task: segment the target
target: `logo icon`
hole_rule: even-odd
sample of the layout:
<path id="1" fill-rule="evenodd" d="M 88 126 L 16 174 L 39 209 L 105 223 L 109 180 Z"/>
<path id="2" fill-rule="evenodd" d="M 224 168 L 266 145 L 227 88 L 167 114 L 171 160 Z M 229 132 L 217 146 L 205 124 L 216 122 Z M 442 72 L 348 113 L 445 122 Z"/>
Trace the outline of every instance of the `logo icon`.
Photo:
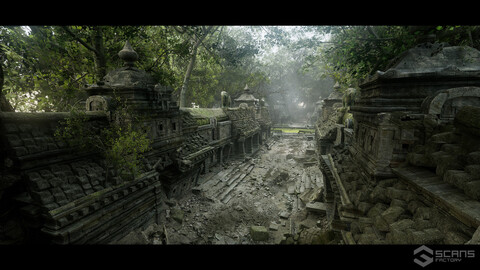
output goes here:
<path id="1" fill-rule="evenodd" d="M 422 259 L 416 258 L 414 260 L 414 262 L 422 267 L 424 267 L 428 265 L 433 262 L 433 250 L 429 248 L 424 245 L 423 245 L 418 248 L 414 250 L 414 255 L 416 255 L 424 251 L 426 254 L 421 254 L 418 256 Z M 427 256 L 427 254 L 428 254 L 431 256 Z"/>

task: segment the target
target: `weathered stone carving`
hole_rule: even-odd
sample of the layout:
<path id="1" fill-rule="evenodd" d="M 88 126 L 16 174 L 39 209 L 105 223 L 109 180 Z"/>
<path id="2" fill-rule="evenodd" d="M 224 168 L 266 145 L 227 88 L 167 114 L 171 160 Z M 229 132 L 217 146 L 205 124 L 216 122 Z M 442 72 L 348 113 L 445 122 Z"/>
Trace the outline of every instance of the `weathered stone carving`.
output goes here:
<path id="1" fill-rule="evenodd" d="M 126 66 L 131 67 L 135 66 L 134 65 L 134 62 L 138 60 L 138 55 L 133 49 L 128 41 L 129 40 L 127 40 L 123 48 L 118 54 L 119 57 L 124 61 Z"/>
<path id="2" fill-rule="evenodd" d="M 457 112 L 461 107 L 466 106 L 480 106 L 480 87 L 458 87 L 439 91 L 432 95 L 426 98 L 422 104 L 423 111 L 428 114 L 434 115 L 438 117 L 441 121 L 449 121 L 453 120 Z"/>
<path id="3" fill-rule="evenodd" d="M 243 103 L 251 107 L 255 106 L 258 102 L 258 98 L 257 100 L 252 94 L 247 84 L 244 89 L 244 92 L 236 99 L 235 100 L 235 104 L 236 102 L 237 106 L 241 107 L 240 105 Z"/>
<path id="4" fill-rule="evenodd" d="M 231 107 L 231 98 L 229 94 L 225 91 L 222 91 L 221 94 L 221 98 L 222 108 L 226 108 Z"/>

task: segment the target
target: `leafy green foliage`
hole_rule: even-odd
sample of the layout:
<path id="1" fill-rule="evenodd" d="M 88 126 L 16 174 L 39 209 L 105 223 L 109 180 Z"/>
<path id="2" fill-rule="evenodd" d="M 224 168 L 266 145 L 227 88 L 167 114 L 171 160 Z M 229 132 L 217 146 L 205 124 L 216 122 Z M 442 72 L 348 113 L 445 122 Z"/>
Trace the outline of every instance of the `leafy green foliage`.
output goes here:
<path id="1" fill-rule="evenodd" d="M 376 71 L 388 68 L 392 59 L 420 42 L 427 35 L 435 35 L 437 41 L 446 42 L 452 45 L 466 45 L 480 49 L 480 27 L 475 25 L 369 26 L 364 25 L 344 26 L 218 26 L 216 31 L 203 40 L 198 48 L 197 62 L 192 73 L 186 104 L 194 102 L 202 107 L 209 107 L 220 104 L 220 91 L 226 91 L 233 97 L 238 96 L 247 83 L 258 98 L 266 97 L 272 105 L 278 98 L 275 93 L 294 89 L 298 92 L 295 101 L 310 101 L 327 94 L 326 76 L 334 78 L 345 88 L 357 86 L 359 82 Z M 193 41 L 208 27 L 200 26 L 124 25 L 114 26 L 75 25 L 67 26 L 37 26 L 0 26 L 0 59 L 5 77 L 3 92 L 16 111 L 65 111 L 86 98 L 83 87 L 98 81 L 99 67 L 107 71 L 120 67 L 122 63 L 117 54 L 127 39 L 139 55 L 137 67 L 150 73 L 159 82 L 173 87 L 177 96 L 183 82 L 192 51 Z"/>
<path id="2" fill-rule="evenodd" d="M 328 72 L 333 77 L 345 88 L 350 86 L 355 87 L 368 76 L 379 70 L 385 71 L 392 64 L 391 60 L 405 51 L 420 43 L 428 41 L 446 42 L 452 45 L 468 45 L 480 50 L 480 27 L 476 26 L 454 26 L 450 25 L 430 26 L 391 26 L 334 26 L 324 27 L 318 30 L 330 35 L 329 43 L 319 44 L 319 50 L 315 57 L 310 58 L 312 62 L 319 61 L 326 63 Z"/>
<path id="3" fill-rule="evenodd" d="M 116 111 L 116 120 L 111 122 L 105 127 L 103 124 L 90 121 L 88 116 L 85 112 L 77 111 L 74 107 L 70 112 L 70 116 L 64 120 L 56 131 L 55 136 L 59 139 L 66 141 L 70 147 L 75 147 L 81 150 L 88 151 L 95 151 L 101 154 L 105 158 L 107 170 L 112 169 L 123 179 L 132 179 L 137 176 L 140 171 L 143 167 L 142 159 L 144 154 L 151 149 L 151 141 L 148 137 L 147 132 L 140 127 L 141 121 L 136 117 L 123 105 L 121 108 Z"/>
<path id="4" fill-rule="evenodd" d="M 81 101 L 86 99 L 86 93 L 81 90 L 85 85 L 95 83 L 100 79 L 98 69 L 100 64 L 107 71 L 117 68 L 123 64 L 116 53 L 121 50 L 125 40 L 129 41 L 140 57 L 135 66 L 150 73 L 159 83 L 172 86 L 175 90 L 174 97 L 178 97 L 191 55 L 193 37 L 200 35 L 205 27 L 198 26 L 99 26 L 71 25 L 73 26 L 32 26 L 28 27 L 12 26 L 0 26 L 0 56 L 4 65 L 5 77 L 4 93 L 16 111 L 68 111 L 71 105 L 75 105 L 80 108 Z M 233 97 L 237 97 L 243 90 L 246 83 L 255 91 L 256 98 L 268 97 L 272 91 L 276 91 L 283 75 L 271 72 L 278 65 L 278 70 L 286 66 L 271 62 L 266 65 L 261 56 L 266 54 L 275 47 L 291 46 L 292 51 L 310 46 L 305 40 L 292 46 L 292 31 L 286 31 L 283 27 L 263 26 L 230 27 L 220 26 L 217 30 L 201 42 L 196 63 L 190 80 L 186 105 L 194 102 L 202 107 L 220 106 L 220 91 L 226 91 Z M 298 32 L 306 32 L 307 27 L 297 27 Z M 306 72 L 317 72 L 319 68 L 315 67 Z M 302 77 L 306 73 L 299 70 L 298 74 Z M 103 56 L 105 63 L 100 63 Z M 296 63 L 302 61 L 299 57 Z"/>
<path id="5" fill-rule="evenodd" d="M 13 26 L 0 26 L 0 60 L 4 66 L 5 78 L 4 93 L 16 111 L 68 111 L 70 106 L 86 99 L 86 94 L 81 89 L 87 84 L 91 84 L 99 80 L 96 74 L 97 63 L 95 54 L 88 48 L 93 48 L 96 29 L 101 28 L 103 47 L 102 53 L 106 61 L 104 68 L 108 71 L 119 67 L 123 64 L 117 54 L 128 39 L 139 55 L 138 68 L 148 71 L 161 83 L 165 85 L 174 85 L 177 79 L 176 70 L 172 68 L 173 58 L 181 58 L 186 54 L 185 49 L 182 45 L 184 40 L 169 27 L 157 26 L 30 26 L 28 32 L 25 27 Z M 89 47 L 83 45 L 81 41 Z"/>
<path id="6" fill-rule="evenodd" d="M 122 178 L 130 178 L 135 177 L 143 166 L 142 160 L 143 154 L 151 149 L 150 146 L 151 142 L 146 133 L 132 127 L 132 123 L 128 123 L 123 128 L 119 125 L 113 125 L 103 130 L 103 134 L 105 137 L 105 144 L 106 148 L 105 153 L 106 160 L 110 162 Z"/>
<path id="7" fill-rule="evenodd" d="M 414 37 L 409 35 L 407 27 L 399 26 L 342 26 L 329 29 L 330 39 L 331 44 L 322 47 L 321 52 L 322 60 L 327 64 L 327 68 L 329 72 L 334 79 L 346 87 L 350 86 L 357 87 L 358 83 L 369 75 L 373 74 L 377 70 L 382 70 L 386 68 L 391 60 L 404 51 L 412 47 L 415 41 Z"/>
<path id="8" fill-rule="evenodd" d="M 64 120 L 60 122 L 60 128 L 57 128 L 54 135 L 58 139 L 66 141 L 71 147 L 78 147 L 84 150 L 89 148 L 93 144 L 91 140 L 97 135 L 91 131 L 93 129 L 87 128 L 88 124 L 88 118 L 85 112 L 76 110 L 75 107 L 71 109 L 69 117 Z"/>

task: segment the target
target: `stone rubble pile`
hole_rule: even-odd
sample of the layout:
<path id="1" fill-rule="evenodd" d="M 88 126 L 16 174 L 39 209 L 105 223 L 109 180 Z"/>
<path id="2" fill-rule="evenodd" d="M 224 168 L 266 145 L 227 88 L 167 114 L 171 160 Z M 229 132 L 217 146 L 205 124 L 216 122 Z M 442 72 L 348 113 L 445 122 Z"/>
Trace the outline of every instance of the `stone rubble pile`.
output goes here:
<path id="1" fill-rule="evenodd" d="M 271 144 L 271 150 L 267 151 L 266 147 L 262 147 L 258 154 L 245 162 L 231 162 L 230 166 L 209 176 L 193 193 L 180 199 L 171 199 L 166 201 L 167 207 L 162 223 L 150 225 L 148 229 L 131 232 L 129 236 L 114 244 L 127 244 L 131 243 L 152 244 L 310 244 L 325 244 L 338 242 L 330 231 L 322 203 L 323 177 L 319 169 L 314 166 L 299 166 L 295 160 L 285 157 L 298 150 L 303 151 L 310 146 L 300 137 L 291 139 L 282 138 L 275 144 Z M 220 195 L 234 185 L 229 192 L 230 200 L 220 200 Z M 288 193 L 289 187 L 298 185 L 298 189 L 291 194 Z M 231 186 L 226 184 L 242 174 L 244 179 L 232 181 Z M 249 174 L 244 172 L 250 169 Z"/>
<path id="2" fill-rule="evenodd" d="M 349 197 L 357 210 L 357 217 L 350 225 L 350 231 L 354 240 L 358 244 L 463 244 L 470 239 L 471 230 L 453 218 L 445 214 L 420 194 L 410 188 L 398 178 L 383 179 L 376 182 L 366 182 L 355 172 L 359 170 L 345 149 L 340 151 L 331 153 L 337 165 L 337 170 Z"/>

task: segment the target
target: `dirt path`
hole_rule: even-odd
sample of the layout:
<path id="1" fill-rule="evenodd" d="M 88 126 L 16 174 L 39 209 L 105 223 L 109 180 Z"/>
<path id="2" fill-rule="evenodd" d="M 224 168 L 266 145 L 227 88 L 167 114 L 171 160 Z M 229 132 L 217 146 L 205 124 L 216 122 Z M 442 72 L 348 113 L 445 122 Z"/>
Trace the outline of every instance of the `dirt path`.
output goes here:
<path id="1" fill-rule="evenodd" d="M 177 201 L 172 200 L 168 202 L 170 209 L 166 210 L 166 219 L 162 225 L 153 224 L 144 231 L 133 232 L 116 244 L 123 244 L 139 243 L 146 244 L 223 244 L 276 244 L 303 243 L 307 244 L 319 242 L 327 243 L 331 240 L 326 233 L 327 229 L 326 217 L 321 213 L 306 210 L 306 203 L 321 200 L 323 177 L 317 165 L 314 149 L 314 141 L 309 141 L 303 136 L 284 136 L 276 138 L 270 142 L 270 151 L 263 145 L 255 156 L 245 162 L 229 162 L 227 169 L 201 176 L 200 184 L 192 193 Z M 260 237 L 251 231 L 253 226 L 264 226 L 255 228 L 261 230 Z"/>

